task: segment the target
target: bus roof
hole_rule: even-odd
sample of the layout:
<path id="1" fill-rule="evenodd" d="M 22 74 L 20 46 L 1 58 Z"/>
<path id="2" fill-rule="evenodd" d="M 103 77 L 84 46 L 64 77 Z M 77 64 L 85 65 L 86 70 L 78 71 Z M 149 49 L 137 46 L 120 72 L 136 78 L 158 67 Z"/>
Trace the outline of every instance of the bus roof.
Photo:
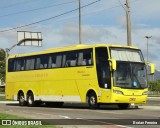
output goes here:
<path id="1" fill-rule="evenodd" d="M 47 49 L 39 52 L 36 52 L 24 54 L 20 54 L 10 55 L 9 58 L 20 57 L 26 56 L 37 55 L 50 53 L 55 52 L 61 52 L 71 50 L 75 50 L 87 48 L 100 47 L 115 47 L 124 48 L 139 49 L 139 48 L 132 46 L 121 45 L 115 44 L 94 44 L 90 45 L 78 44 L 79 45 L 69 46 L 68 46 L 56 48 Z"/>

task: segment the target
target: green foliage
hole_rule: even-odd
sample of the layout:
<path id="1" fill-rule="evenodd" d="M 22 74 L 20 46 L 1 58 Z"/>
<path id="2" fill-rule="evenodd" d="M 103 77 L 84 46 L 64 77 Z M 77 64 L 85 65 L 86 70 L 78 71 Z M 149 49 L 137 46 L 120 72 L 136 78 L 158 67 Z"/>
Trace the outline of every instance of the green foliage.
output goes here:
<path id="1" fill-rule="evenodd" d="M 0 78 L 2 82 L 5 82 L 5 51 L 2 49 L 0 49 Z"/>
<path id="2" fill-rule="evenodd" d="M 155 80 L 157 81 L 152 81 L 149 83 L 149 87 L 151 91 L 160 91 L 160 80 Z"/>

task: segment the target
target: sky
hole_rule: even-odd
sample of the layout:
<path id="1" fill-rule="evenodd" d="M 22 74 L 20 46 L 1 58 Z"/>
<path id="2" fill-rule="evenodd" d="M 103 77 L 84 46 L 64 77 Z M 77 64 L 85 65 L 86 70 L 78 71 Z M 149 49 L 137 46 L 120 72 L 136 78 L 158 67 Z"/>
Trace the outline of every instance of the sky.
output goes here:
<path id="1" fill-rule="evenodd" d="M 9 54 L 18 54 L 39 51 L 51 48 L 61 47 L 66 46 L 75 45 L 79 43 L 78 24 L 79 24 L 78 13 L 78 0 L 0 0 L 0 48 L 9 48 L 17 43 L 17 31 L 23 31 L 42 32 L 43 42 L 43 47 L 19 46 L 15 47 Z M 82 15 L 82 44 L 95 44 L 99 43 L 112 44 L 116 44 L 127 45 L 126 13 L 124 8 L 126 0 L 81 0 L 81 6 L 84 6 L 97 1 L 97 2 L 91 5 L 85 7 L 81 9 Z M 157 70 L 160 70 L 160 61 L 159 57 L 160 53 L 160 0 L 130 0 L 131 12 L 131 23 L 132 41 L 132 45 L 140 48 L 144 56 L 145 60 L 147 59 L 147 40 L 144 36 L 153 36 L 148 41 L 148 60 L 154 63 Z M 39 21 L 44 20 L 50 18 L 52 19 L 29 26 L 11 30 L 3 32 L 3 30 L 6 30 L 19 27 L 25 25 Z M 71 13 L 65 13 L 71 11 Z"/>

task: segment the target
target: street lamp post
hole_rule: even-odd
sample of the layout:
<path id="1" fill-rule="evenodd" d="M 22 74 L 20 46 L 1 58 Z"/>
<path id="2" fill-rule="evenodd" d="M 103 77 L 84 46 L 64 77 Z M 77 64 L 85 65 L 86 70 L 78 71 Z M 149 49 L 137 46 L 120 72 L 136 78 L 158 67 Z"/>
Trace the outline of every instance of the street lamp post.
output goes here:
<path id="1" fill-rule="evenodd" d="M 145 37 L 147 40 L 147 63 L 148 61 L 148 41 L 151 37 L 152 39 L 152 36 L 145 36 Z"/>
<path id="2" fill-rule="evenodd" d="M 152 39 L 152 36 L 145 36 L 145 37 L 147 40 L 147 63 L 149 59 L 148 56 L 148 50 L 149 46 L 148 48 L 148 42 L 151 37 Z M 148 78 L 150 82 L 150 78 L 151 78 L 148 74 Z M 152 91 L 152 85 L 150 88 L 150 91 Z M 147 69 L 148 71 L 148 66 Z"/>

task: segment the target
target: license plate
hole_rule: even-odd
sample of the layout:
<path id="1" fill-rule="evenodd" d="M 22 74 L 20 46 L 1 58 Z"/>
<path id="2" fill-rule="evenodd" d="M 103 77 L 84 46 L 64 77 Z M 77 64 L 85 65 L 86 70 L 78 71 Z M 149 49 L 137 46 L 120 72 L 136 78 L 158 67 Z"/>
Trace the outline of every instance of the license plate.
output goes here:
<path id="1" fill-rule="evenodd" d="M 135 98 L 130 98 L 130 101 L 135 101 L 137 99 Z"/>

